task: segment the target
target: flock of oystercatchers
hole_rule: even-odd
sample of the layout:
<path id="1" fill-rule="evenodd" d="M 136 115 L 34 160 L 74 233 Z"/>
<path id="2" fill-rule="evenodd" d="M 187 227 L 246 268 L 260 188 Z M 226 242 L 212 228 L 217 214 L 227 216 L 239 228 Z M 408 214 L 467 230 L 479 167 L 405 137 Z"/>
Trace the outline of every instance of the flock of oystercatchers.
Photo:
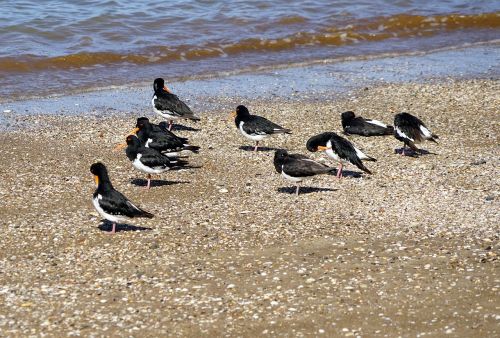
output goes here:
<path id="1" fill-rule="evenodd" d="M 157 124 L 151 123 L 147 117 L 137 118 L 136 127 L 126 136 L 126 143 L 118 145 L 116 149 L 126 148 L 125 152 L 133 167 L 138 170 L 147 174 L 147 190 L 151 185 L 151 174 L 160 174 L 171 169 L 186 168 L 188 162 L 183 159 L 185 153 L 199 153 L 199 147 L 190 144 L 188 139 L 176 135 L 171 131 L 174 120 L 181 119 L 200 120 L 191 109 L 166 87 L 163 78 L 154 79 L 154 92 L 152 103 L 155 112 L 169 121 Z M 366 173 L 372 173 L 362 162 L 377 160 L 365 154 L 348 140 L 333 132 L 324 132 L 309 139 L 305 145 L 309 152 L 325 151 L 326 155 L 339 163 L 338 168 L 333 168 L 313 160 L 303 154 L 289 154 L 286 150 L 280 149 L 275 151 L 274 162 L 275 169 L 286 179 L 296 184 L 296 195 L 300 192 L 300 182 L 307 178 L 320 174 L 335 173 L 338 178 L 343 177 L 343 163 L 350 163 Z M 341 114 L 342 127 L 346 135 L 376 136 L 392 135 L 404 144 L 400 153 L 402 156 L 426 152 L 418 148 L 414 144 L 427 140 L 437 143 L 438 136 L 432 133 L 419 118 L 405 112 L 394 115 L 394 128 L 379 121 L 356 116 L 351 110 Z M 104 163 L 93 163 L 90 170 L 94 176 L 97 188 L 93 195 L 93 205 L 101 216 L 112 223 L 112 233 L 116 232 L 116 224 L 123 223 L 137 217 L 152 218 L 154 215 L 139 208 L 113 187 Z M 247 138 L 255 142 L 254 152 L 258 150 L 259 142 L 274 134 L 291 134 L 291 130 L 282 127 L 262 117 L 251 114 L 245 106 L 241 105 L 232 113 L 237 129 Z M 406 147 L 410 148 L 410 154 Z"/>

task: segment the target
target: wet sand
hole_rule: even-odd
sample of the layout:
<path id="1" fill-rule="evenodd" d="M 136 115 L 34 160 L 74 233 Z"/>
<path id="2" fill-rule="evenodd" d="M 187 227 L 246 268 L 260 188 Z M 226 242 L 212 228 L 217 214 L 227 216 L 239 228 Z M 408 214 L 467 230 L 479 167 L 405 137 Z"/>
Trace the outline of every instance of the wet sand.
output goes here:
<path id="1" fill-rule="evenodd" d="M 1 175 L 0 330 L 4 336 L 74 335 L 91 336 L 280 336 L 432 336 L 489 337 L 499 335 L 499 181 L 499 82 L 487 79 L 420 84 L 399 84 L 369 87 L 340 99 L 301 102 L 296 100 L 246 100 L 250 110 L 293 130 L 293 134 L 265 140 L 263 150 L 256 153 L 245 150 L 252 144 L 241 136 L 227 115 L 239 102 L 234 98 L 217 97 L 218 111 L 202 111 L 202 122 L 184 124 L 200 131 L 178 130 L 179 135 L 190 137 L 191 143 L 203 147 L 199 155 L 190 156 L 190 163 L 200 168 L 171 172 L 158 176 L 150 191 L 144 190 L 144 175 L 134 170 L 123 153 L 111 150 L 135 124 L 136 114 L 111 114 L 106 117 L 18 116 L 14 123 L 24 128 L 0 134 Z M 272 161 L 275 147 L 306 154 L 305 143 L 309 136 L 328 130 L 340 132 L 340 113 L 350 109 L 361 115 L 391 123 L 394 112 L 407 111 L 420 117 L 440 138 L 440 144 L 426 143 L 420 146 L 432 153 L 415 158 L 399 156 L 394 150 L 402 145 L 392 137 L 376 138 L 348 137 L 362 150 L 379 161 L 366 164 L 375 174 L 338 180 L 333 176 L 320 176 L 307 182 L 302 194 L 295 197 L 293 186 L 275 173 Z M 88 168 L 97 159 L 107 164 L 114 187 L 157 217 L 121 227 L 116 235 L 109 235 L 110 224 L 103 224 L 91 205 L 91 196 L 95 188 Z M 335 166 L 319 153 L 310 156 Z M 357 172 L 351 165 L 346 170 Z"/>

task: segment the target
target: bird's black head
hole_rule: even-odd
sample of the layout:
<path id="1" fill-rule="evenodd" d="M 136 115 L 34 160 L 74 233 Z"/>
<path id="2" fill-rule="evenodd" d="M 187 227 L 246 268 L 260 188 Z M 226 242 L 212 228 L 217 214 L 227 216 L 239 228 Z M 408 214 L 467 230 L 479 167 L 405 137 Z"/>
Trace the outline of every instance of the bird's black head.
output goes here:
<path id="1" fill-rule="evenodd" d="M 250 115 L 249 110 L 243 105 L 239 105 L 238 107 L 237 105 L 236 112 L 235 110 L 237 116 L 246 116 Z"/>
<path id="2" fill-rule="evenodd" d="M 141 142 L 136 135 L 128 135 L 126 139 L 126 142 L 128 146 L 139 147 L 141 144 Z"/>
<path id="3" fill-rule="evenodd" d="M 107 171 L 105 165 L 100 162 L 95 162 L 97 163 L 92 164 L 90 168 L 90 172 L 95 175 L 98 176 L 102 173 L 106 173 Z"/>
<path id="4" fill-rule="evenodd" d="M 136 127 L 138 127 L 139 123 L 142 122 L 146 121 L 149 122 L 149 119 L 146 117 L 139 117 L 141 118 L 137 118 Z"/>
<path id="5" fill-rule="evenodd" d="M 288 156 L 288 152 L 286 150 L 282 149 L 279 149 L 275 151 L 275 153 L 273 163 L 275 167 L 275 170 L 279 173 L 281 173 L 282 169 L 282 166 L 285 162 Z"/>
<path id="6" fill-rule="evenodd" d="M 148 131 L 152 128 L 148 118 L 143 117 L 137 119 L 136 128 L 139 128 L 139 130 L 144 130 Z"/>
<path id="7" fill-rule="evenodd" d="M 279 149 L 275 151 L 275 155 L 274 158 L 279 160 L 283 160 L 288 156 L 288 152 L 286 150 L 282 149 Z"/>
<path id="8" fill-rule="evenodd" d="M 164 79 L 162 78 L 156 78 L 154 81 L 154 91 L 157 92 L 162 91 L 165 85 Z"/>
<path id="9" fill-rule="evenodd" d="M 103 163 L 99 162 L 95 162 L 97 163 L 92 164 L 90 168 L 90 172 L 94 175 L 94 179 L 98 187 L 101 186 L 109 184 L 111 187 L 111 183 L 108 174 L 107 169 Z"/>
<path id="10" fill-rule="evenodd" d="M 315 152 L 319 150 L 323 150 L 320 148 L 326 147 L 327 142 L 331 138 L 333 133 L 326 132 L 312 137 L 307 141 L 306 146 L 307 150 L 311 152 Z"/>
<path id="11" fill-rule="evenodd" d="M 344 124 L 350 121 L 355 118 L 355 113 L 351 111 L 347 111 L 343 113 L 342 112 L 341 117 L 342 124 L 344 127 Z"/>
<path id="12" fill-rule="evenodd" d="M 405 112 L 400 112 L 402 113 L 395 114 L 394 118 L 394 122 L 395 126 L 404 124 L 404 122 L 413 117 L 413 116 Z"/>

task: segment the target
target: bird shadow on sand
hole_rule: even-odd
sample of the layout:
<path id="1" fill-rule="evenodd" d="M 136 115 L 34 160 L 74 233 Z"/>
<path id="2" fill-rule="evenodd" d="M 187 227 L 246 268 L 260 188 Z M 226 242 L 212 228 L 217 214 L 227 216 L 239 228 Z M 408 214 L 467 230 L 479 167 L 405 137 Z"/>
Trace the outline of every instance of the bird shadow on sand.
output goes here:
<path id="1" fill-rule="evenodd" d="M 263 147 L 259 146 L 257 150 L 257 152 L 259 152 L 274 151 L 279 150 L 279 148 L 267 147 Z M 239 149 L 242 150 L 252 152 L 254 152 L 255 147 L 253 146 L 240 146 Z"/>
<path id="2" fill-rule="evenodd" d="M 150 186 L 152 187 L 169 186 L 169 185 L 184 184 L 190 183 L 190 181 L 176 181 L 158 180 L 154 180 L 154 178 L 151 182 Z M 146 187 L 147 183 L 147 179 L 140 179 L 136 178 L 131 180 L 130 183 L 137 186 Z"/>
<path id="3" fill-rule="evenodd" d="M 404 156 L 417 158 L 418 157 L 424 155 L 437 155 L 437 153 L 430 152 L 424 149 L 420 149 L 417 151 L 415 151 L 411 149 L 405 149 L 404 154 Z M 395 154 L 402 155 L 403 151 L 403 148 L 397 148 L 399 149 L 395 149 Z"/>
<path id="4" fill-rule="evenodd" d="M 345 170 L 343 170 L 342 173 L 342 177 L 345 178 L 349 177 L 350 178 L 361 178 L 363 175 L 363 173 L 355 171 Z M 338 172 L 336 168 L 335 170 L 329 173 L 330 176 L 336 176 Z"/>
<path id="5" fill-rule="evenodd" d="M 307 194 L 317 192 L 326 192 L 339 190 L 337 189 L 328 188 L 314 187 L 300 187 L 299 195 L 303 194 Z M 297 187 L 294 186 L 290 187 L 282 187 L 278 188 L 278 192 L 282 193 L 291 194 L 296 194 L 296 188 Z"/>
<path id="6" fill-rule="evenodd" d="M 115 232 L 130 231 L 149 231 L 153 230 L 151 228 L 138 226 L 127 224 L 116 224 Z M 98 226 L 99 230 L 109 232 L 113 231 L 112 230 L 112 222 L 105 220 L 103 220 L 101 224 Z"/>
<path id="7" fill-rule="evenodd" d="M 183 166 L 171 168 L 170 171 L 179 171 L 191 169 L 199 169 L 203 167 L 204 166 L 188 165 L 183 165 Z"/>
<path id="8" fill-rule="evenodd" d="M 188 126 L 186 126 L 178 124 L 174 124 L 173 123 L 171 131 L 190 131 L 197 132 L 202 130 L 199 128 L 195 128 Z"/>

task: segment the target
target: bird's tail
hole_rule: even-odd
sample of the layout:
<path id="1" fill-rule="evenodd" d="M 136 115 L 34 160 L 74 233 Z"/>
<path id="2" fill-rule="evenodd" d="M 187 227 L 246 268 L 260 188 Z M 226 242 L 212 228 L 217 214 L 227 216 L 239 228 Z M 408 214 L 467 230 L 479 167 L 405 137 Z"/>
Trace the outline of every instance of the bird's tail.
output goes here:
<path id="1" fill-rule="evenodd" d="M 153 214 L 141 209 L 139 215 L 138 213 L 137 217 L 141 217 L 148 218 L 150 219 L 154 217 L 154 215 Z"/>
<path id="2" fill-rule="evenodd" d="M 176 167 L 182 167 L 187 165 L 188 163 L 188 161 L 180 159 L 181 158 L 175 157 L 177 158 L 170 158 L 169 157 L 171 166 Z"/>
<path id="3" fill-rule="evenodd" d="M 288 134 L 292 134 L 291 130 L 290 129 L 286 129 L 285 128 L 281 129 L 276 129 L 275 128 L 274 133 L 281 133 Z"/>
<path id="4" fill-rule="evenodd" d="M 371 174 L 373 173 L 367 168 L 364 165 L 361 161 L 356 161 L 358 162 L 354 163 L 357 167 L 366 173 Z M 377 161 L 375 159 L 371 158 L 369 158 L 373 161 Z"/>
<path id="5" fill-rule="evenodd" d="M 429 138 L 429 140 L 435 143 L 439 143 L 435 140 L 440 138 L 437 136 L 439 135 L 434 134 L 433 135 L 432 133 L 431 138 Z"/>
<path id="6" fill-rule="evenodd" d="M 185 144 L 183 150 L 187 150 L 197 154 L 198 153 L 199 153 L 200 146 L 199 148 L 199 146 L 195 146 L 186 144 L 186 146 Z"/>

